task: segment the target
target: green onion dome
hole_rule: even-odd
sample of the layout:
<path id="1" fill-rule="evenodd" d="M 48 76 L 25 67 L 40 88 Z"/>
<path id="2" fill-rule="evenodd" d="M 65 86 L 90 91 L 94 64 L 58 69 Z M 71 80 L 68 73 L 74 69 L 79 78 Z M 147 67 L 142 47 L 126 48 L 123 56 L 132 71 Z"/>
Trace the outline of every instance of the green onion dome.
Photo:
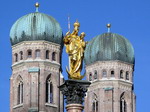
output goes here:
<path id="1" fill-rule="evenodd" d="M 97 36 L 90 41 L 88 43 L 86 47 L 84 57 L 85 63 L 86 65 L 91 64 L 97 61 L 113 61 L 117 60 L 125 62 L 132 64 L 134 64 L 134 50 L 131 44 L 127 39 L 120 35 L 113 33 L 105 33 L 101 35 L 99 35 Z"/>
<path id="2" fill-rule="evenodd" d="M 35 12 L 36 13 L 31 13 L 24 16 L 18 19 L 13 25 L 10 31 L 10 37 L 12 46 L 13 45 L 23 41 L 30 41 L 45 40 L 51 42 L 57 43 L 58 44 L 62 44 L 62 38 L 63 38 L 62 34 L 62 30 L 58 22 L 52 17 L 43 13 Z"/>

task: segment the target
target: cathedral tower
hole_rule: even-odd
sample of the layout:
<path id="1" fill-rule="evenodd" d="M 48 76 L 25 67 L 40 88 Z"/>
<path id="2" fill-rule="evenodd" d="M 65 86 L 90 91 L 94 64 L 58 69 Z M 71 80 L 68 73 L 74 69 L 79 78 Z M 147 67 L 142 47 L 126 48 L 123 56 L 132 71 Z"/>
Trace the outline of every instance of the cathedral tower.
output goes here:
<path id="1" fill-rule="evenodd" d="M 11 28 L 10 35 L 12 47 L 12 75 L 10 79 L 10 112 L 63 112 L 63 97 L 60 93 L 58 87 L 64 81 L 61 75 L 61 67 L 62 43 L 62 30 L 58 22 L 52 17 L 43 13 L 38 12 L 39 3 L 35 5 L 37 9 L 36 12 L 28 14 L 18 19 Z"/>
<path id="2" fill-rule="evenodd" d="M 94 38 L 89 42 L 88 43 L 85 52 L 86 75 L 87 80 L 92 82 L 87 93 L 87 96 L 85 100 L 85 112 L 135 112 L 135 95 L 133 90 L 134 86 L 133 82 L 134 62 L 134 50 L 131 44 L 127 39 L 120 35 L 113 33 L 110 32 L 99 35 Z"/>

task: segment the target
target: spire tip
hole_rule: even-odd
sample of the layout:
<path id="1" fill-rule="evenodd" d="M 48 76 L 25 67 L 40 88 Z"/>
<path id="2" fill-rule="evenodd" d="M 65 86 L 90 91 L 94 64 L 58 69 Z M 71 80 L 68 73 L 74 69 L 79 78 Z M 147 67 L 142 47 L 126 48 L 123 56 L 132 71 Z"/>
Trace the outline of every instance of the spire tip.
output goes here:
<path id="1" fill-rule="evenodd" d="M 37 1 L 35 5 L 36 9 L 36 12 L 38 12 L 38 7 L 39 9 L 40 5 Z"/>
<path id="2" fill-rule="evenodd" d="M 108 32 L 109 34 L 110 32 L 111 24 L 109 23 L 107 24 Z"/>

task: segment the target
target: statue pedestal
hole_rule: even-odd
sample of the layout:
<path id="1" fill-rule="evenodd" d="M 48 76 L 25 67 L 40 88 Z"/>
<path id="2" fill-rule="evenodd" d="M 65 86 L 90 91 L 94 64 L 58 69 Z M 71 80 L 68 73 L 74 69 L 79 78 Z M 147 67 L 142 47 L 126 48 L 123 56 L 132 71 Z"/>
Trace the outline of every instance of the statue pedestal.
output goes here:
<path id="1" fill-rule="evenodd" d="M 59 88 L 61 89 L 59 90 L 63 92 L 62 93 L 65 97 L 66 102 L 67 106 L 66 105 L 67 112 L 82 112 L 84 107 L 83 105 L 82 105 L 84 101 L 84 96 L 85 98 L 86 94 L 88 88 L 91 83 L 89 81 L 79 80 L 66 80 Z"/>

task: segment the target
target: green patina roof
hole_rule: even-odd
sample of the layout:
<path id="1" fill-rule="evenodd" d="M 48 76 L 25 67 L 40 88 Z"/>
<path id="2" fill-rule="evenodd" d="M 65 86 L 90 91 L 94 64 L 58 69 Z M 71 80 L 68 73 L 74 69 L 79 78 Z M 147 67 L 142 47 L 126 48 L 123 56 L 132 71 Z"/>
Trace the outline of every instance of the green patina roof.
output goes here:
<path id="1" fill-rule="evenodd" d="M 93 63 L 97 61 L 106 61 L 119 60 L 124 62 L 128 62 L 129 63 L 134 64 L 134 50 L 131 44 L 127 39 L 120 35 L 113 33 L 103 33 L 105 34 L 99 35 L 97 36 L 90 41 L 88 43 L 86 47 L 85 52 L 84 58 L 86 66 L 87 65 Z"/>
<path id="2" fill-rule="evenodd" d="M 30 108 L 29 107 L 28 112 L 38 112 L 38 109 L 36 108 Z"/>
<path id="3" fill-rule="evenodd" d="M 111 87 L 108 87 L 103 89 L 106 91 L 113 90 L 115 88 Z"/>
<path id="4" fill-rule="evenodd" d="M 22 41 L 29 41 L 40 40 L 44 40 L 60 44 L 62 44 L 62 30 L 58 22 L 52 17 L 48 15 L 42 13 L 36 12 L 35 13 L 31 13 L 20 18 L 15 22 L 11 29 L 10 33 L 10 37 L 12 45 L 16 44 Z"/>

